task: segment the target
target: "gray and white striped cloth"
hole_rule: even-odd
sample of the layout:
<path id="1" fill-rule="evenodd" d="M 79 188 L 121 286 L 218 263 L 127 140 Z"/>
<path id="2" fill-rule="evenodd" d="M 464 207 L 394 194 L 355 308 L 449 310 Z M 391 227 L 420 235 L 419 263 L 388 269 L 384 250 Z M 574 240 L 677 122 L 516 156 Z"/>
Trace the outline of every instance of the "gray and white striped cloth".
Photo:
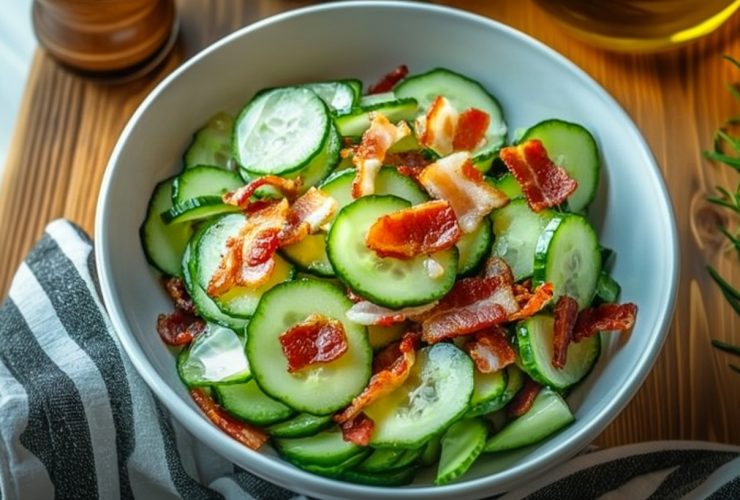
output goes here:
<path id="1" fill-rule="evenodd" d="M 68 499 L 251 498 L 275 500 L 304 497 L 258 478 L 220 457 L 188 434 L 153 396 L 122 351 L 100 300 L 91 242 L 79 228 L 63 220 L 53 222 L 16 273 L 8 298 L 0 310 L 0 500 L 31 499 Z M 708 443 L 656 442 L 592 452 L 576 458 L 501 498 L 696 498 L 740 498 L 740 447 Z"/>

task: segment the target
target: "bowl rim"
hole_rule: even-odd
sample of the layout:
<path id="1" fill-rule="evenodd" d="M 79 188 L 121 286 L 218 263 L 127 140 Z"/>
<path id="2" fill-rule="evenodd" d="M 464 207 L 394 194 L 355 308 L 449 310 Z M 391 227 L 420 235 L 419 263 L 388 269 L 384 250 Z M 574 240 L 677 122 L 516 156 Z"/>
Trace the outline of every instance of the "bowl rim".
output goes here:
<path id="1" fill-rule="evenodd" d="M 96 244 L 95 259 L 103 299 L 116 335 L 137 372 L 168 410 L 199 440 L 226 457 L 243 455 L 250 463 L 249 471 L 269 481 L 284 485 L 289 479 L 307 494 L 351 496 L 355 498 L 369 498 L 391 492 L 406 498 L 438 498 L 456 495 L 463 497 L 507 491 L 534 471 L 542 472 L 566 460 L 584 448 L 618 415 L 637 392 L 651 370 L 667 337 L 676 302 L 680 259 L 676 221 L 672 201 L 657 163 L 645 139 L 633 121 L 616 100 L 597 82 L 574 63 L 553 49 L 529 35 L 495 20 L 457 8 L 396 0 L 359 0 L 315 5 L 282 12 L 245 26 L 209 45 L 174 70 L 149 93 L 130 118 L 117 141 L 106 167 L 97 204 L 95 224 Z M 632 371 L 602 412 L 596 418 L 583 422 L 575 438 L 536 456 L 530 457 L 526 462 L 495 473 L 495 482 L 490 476 L 441 486 L 415 486 L 404 488 L 361 485 L 323 477 L 301 470 L 284 461 L 276 461 L 267 455 L 249 450 L 248 455 L 244 455 L 245 447 L 227 436 L 182 399 L 157 372 L 129 328 L 108 271 L 112 267 L 107 246 L 108 227 L 104 222 L 110 209 L 106 202 L 112 183 L 113 173 L 128 139 L 143 113 L 180 75 L 213 52 L 250 33 L 292 18 L 335 10 L 370 9 L 402 9 L 455 17 L 466 22 L 479 24 L 489 29 L 500 31 L 552 59 L 588 87 L 615 110 L 635 137 L 645 164 L 659 195 L 660 208 L 668 215 L 668 240 L 665 245 L 669 269 L 669 293 L 658 315 L 659 321 L 652 326 L 650 342 L 635 362 L 637 369 Z"/>

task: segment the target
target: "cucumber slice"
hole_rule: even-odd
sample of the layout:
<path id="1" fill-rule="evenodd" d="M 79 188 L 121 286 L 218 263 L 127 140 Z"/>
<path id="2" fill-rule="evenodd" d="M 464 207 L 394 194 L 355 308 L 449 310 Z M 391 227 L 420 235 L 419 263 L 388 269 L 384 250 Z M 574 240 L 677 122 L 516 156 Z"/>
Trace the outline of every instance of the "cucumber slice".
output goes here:
<path id="1" fill-rule="evenodd" d="M 343 439 L 341 430 L 335 426 L 334 428 L 320 432 L 313 436 L 301 438 L 278 438 L 273 440 L 276 450 L 286 459 L 299 466 L 310 464 L 322 466 L 333 466 L 338 465 L 359 454 L 363 453 L 364 448 Z"/>
<path id="2" fill-rule="evenodd" d="M 234 120 L 232 116 L 224 112 L 220 112 L 213 116 L 204 127 L 196 132 L 190 145 L 184 155 L 184 165 L 185 169 L 203 165 L 215 166 L 223 169 L 232 170 L 236 167 L 231 152 L 231 146 L 234 124 Z"/>
<path id="3" fill-rule="evenodd" d="M 507 172 L 495 178 L 490 178 L 490 184 L 504 193 L 509 199 L 514 199 L 524 197 L 520 185 L 514 176 L 511 173 Z"/>
<path id="4" fill-rule="evenodd" d="M 161 216 L 165 224 L 189 222 L 205 219 L 217 215 L 229 213 L 239 212 L 240 208 L 236 206 L 224 203 L 220 196 L 201 196 L 188 199 L 163 212 Z"/>
<path id="5" fill-rule="evenodd" d="M 196 337 L 189 346 L 178 355 L 177 364 L 178 375 L 188 387 L 196 387 L 217 384 L 224 384 L 244 382 L 252 378 L 249 363 L 244 353 L 244 342 L 233 330 L 222 326 L 208 323 L 204 331 Z"/>
<path id="6" fill-rule="evenodd" d="M 497 150 L 505 143 L 507 128 L 500 105 L 496 99 L 477 82 L 467 77 L 443 68 L 437 68 L 425 73 L 409 77 L 400 82 L 394 89 L 395 94 L 400 98 L 415 98 L 419 104 L 419 114 L 426 113 L 435 98 L 441 95 L 447 98 L 455 109 L 460 112 L 472 107 L 477 108 L 489 114 L 490 123 L 485 135 L 486 143 L 472 152 L 474 162 L 483 170 L 488 170 Z"/>
<path id="7" fill-rule="evenodd" d="M 560 166 L 573 178 L 577 181 L 578 187 L 568 198 L 568 209 L 573 212 L 580 212 L 588 206 L 595 196 L 598 187 L 600 171 L 600 165 L 598 147 L 593 137 L 585 128 L 580 125 L 556 119 L 550 119 L 539 123 L 528 129 L 522 137 L 521 142 L 532 139 L 539 139 L 543 144 L 551 160 Z"/>
<path id="8" fill-rule="evenodd" d="M 195 253 L 196 265 L 195 264 L 197 282 L 202 289 L 206 291 L 211 278 L 218 268 L 229 238 L 237 235 L 245 223 L 245 218 L 243 214 L 230 214 L 219 219 L 206 230 L 199 240 Z M 291 279 L 293 275 L 293 267 L 280 257 L 275 256 L 276 264 L 269 281 L 263 285 L 256 288 L 240 287 L 235 287 L 219 297 L 212 297 L 213 300 L 223 312 L 231 316 L 243 318 L 249 318 L 253 313 L 262 294 L 277 284 Z"/>
<path id="9" fill-rule="evenodd" d="M 506 389 L 508 381 L 508 376 L 506 370 L 502 370 L 492 373 L 482 373 L 475 369 L 474 374 L 474 388 L 470 403 L 473 407 L 484 404 L 491 400 L 500 397 Z"/>
<path id="10" fill-rule="evenodd" d="M 354 79 L 348 79 L 326 82 L 318 82 L 300 85 L 309 89 L 316 93 L 332 111 L 337 116 L 348 113 L 356 106 L 359 101 L 362 83 L 358 80 Z"/>
<path id="11" fill-rule="evenodd" d="M 390 344 L 393 342 L 401 339 L 403 335 L 408 329 L 408 324 L 404 322 L 400 323 L 397 323 L 387 327 L 374 325 L 368 326 L 368 339 L 373 350 L 377 350 Z"/>
<path id="12" fill-rule="evenodd" d="M 388 471 L 374 473 L 370 472 L 360 471 L 356 469 L 347 470 L 340 475 L 340 479 L 350 482 L 374 486 L 401 486 L 409 484 L 413 481 L 416 470 L 416 467 L 405 467 L 407 468 L 396 469 Z"/>
<path id="13" fill-rule="evenodd" d="M 185 223 L 166 224 L 162 219 L 161 213 L 172 208 L 172 186 L 175 178 L 173 177 L 159 183 L 155 188 L 149 201 L 146 217 L 139 230 L 140 239 L 148 262 L 164 274 L 175 276 L 181 275 L 181 267 L 182 257 L 186 246 L 194 231 L 191 224 Z"/>
<path id="14" fill-rule="evenodd" d="M 240 176 L 235 172 L 212 166 L 199 165 L 187 169 L 176 178 L 173 184 L 173 205 L 178 205 L 192 198 L 204 196 L 215 196 L 220 197 L 226 193 L 235 190 L 244 185 L 244 183 Z"/>
<path id="15" fill-rule="evenodd" d="M 453 481 L 464 474 L 481 453 L 486 442 L 487 434 L 487 427 L 481 419 L 469 419 L 456 422 L 446 431 L 441 440 L 441 454 L 437 474 L 434 481 L 436 485 L 443 485 Z"/>
<path id="16" fill-rule="evenodd" d="M 229 385 L 218 385 L 214 386 L 215 391 L 222 406 L 234 416 L 256 425 L 263 426 L 284 421 L 292 416 L 294 412 L 291 408 L 269 397 L 262 391 L 253 379 L 245 383 Z"/>
<path id="17" fill-rule="evenodd" d="M 399 173 L 395 167 L 382 167 L 377 174 L 375 185 L 375 195 L 393 195 L 408 201 L 413 205 L 421 204 L 429 200 L 429 195 L 412 179 Z M 351 194 L 352 184 L 357 171 L 353 168 L 343 170 L 331 175 L 319 188 L 338 202 L 338 211 L 355 201 Z"/>
<path id="18" fill-rule="evenodd" d="M 286 421 L 271 425 L 267 430 L 273 437 L 290 438 L 295 438 L 311 436 L 329 427 L 334 424 L 333 420 L 331 415 L 317 416 L 306 413 L 301 413 L 296 416 Z"/>
<path id="19" fill-rule="evenodd" d="M 584 217 L 574 214 L 558 214 L 551 219 L 538 239 L 535 250 L 533 280 L 535 286 L 547 281 L 554 285 L 554 302 L 562 295 L 572 296 L 577 302 L 580 310 L 591 304 L 601 269 L 601 255 L 597 237 L 593 228 Z"/>
<path id="20" fill-rule="evenodd" d="M 335 123 L 339 131 L 342 136 L 361 136 L 370 126 L 370 112 L 376 112 L 381 113 L 387 117 L 390 122 L 395 123 L 403 120 L 408 121 L 413 120 L 416 116 L 418 107 L 416 99 L 410 98 L 403 98 L 390 101 L 384 101 L 358 108 L 347 114 L 335 118 Z"/>
<path id="21" fill-rule="evenodd" d="M 404 448 L 417 449 L 434 436 L 439 434 L 466 411 L 473 389 L 473 363 L 467 355 L 451 343 L 440 343 L 422 349 L 416 353 L 416 361 L 409 376 L 403 385 L 390 394 L 368 406 L 364 412 L 376 423 L 370 445 L 374 447 Z"/>
<path id="22" fill-rule="evenodd" d="M 493 224 L 494 241 L 491 250 L 491 255 L 501 257 L 509 265 L 516 281 L 532 276 L 534 269 L 535 251 L 538 239 L 555 213 L 549 209 L 538 213 L 532 212 L 524 198 L 513 200 L 505 206 L 494 210 L 490 216 Z"/>
<path id="23" fill-rule="evenodd" d="M 553 317 L 548 315 L 540 314 L 526 319 L 518 324 L 516 328 L 517 342 L 522 368 L 532 378 L 538 382 L 559 389 L 564 389 L 573 385 L 585 377 L 591 370 L 599 356 L 601 347 L 599 335 L 587 338 L 579 342 L 570 342 L 567 352 L 567 360 L 563 369 L 557 369 L 552 366 L 553 350 Z"/>
<path id="24" fill-rule="evenodd" d="M 602 271 L 599 276 L 596 287 L 596 296 L 602 303 L 613 303 L 617 302 L 621 291 L 620 285 L 608 274 Z"/>
<path id="25" fill-rule="evenodd" d="M 289 261 L 296 266 L 299 270 L 324 277 L 331 277 L 335 276 L 334 270 L 330 262 L 326 253 L 326 233 L 317 233 L 306 237 L 297 243 L 281 248 L 281 254 Z"/>
<path id="26" fill-rule="evenodd" d="M 235 157 L 240 166 L 254 175 L 274 174 L 278 175 L 300 171 L 308 165 L 314 157 L 320 153 L 329 135 L 331 120 L 326 105 L 311 89 L 297 87 L 290 87 L 266 90 L 259 93 L 246 105 L 237 118 L 235 123 L 233 144 Z"/>
<path id="27" fill-rule="evenodd" d="M 353 470 L 360 472 L 367 472 L 374 473 L 386 471 L 393 469 L 395 465 L 407 450 L 385 448 L 387 449 L 376 449 L 361 463 Z"/>
<path id="28" fill-rule="evenodd" d="M 474 273 L 479 267 L 489 253 L 493 241 L 491 222 L 489 218 L 484 218 L 478 228 L 471 233 L 464 234 L 456 245 L 459 255 L 457 274 L 465 276 Z"/>
<path id="29" fill-rule="evenodd" d="M 507 382 L 505 388 L 501 394 L 488 400 L 484 400 L 477 404 L 473 404 L 463 418 L 470 418 L 485 415 L 495 412 L 503 408 L 516 394 L 522 387 L 524 383 L 524 378 L 520 369 L 515 365 L 510 365 L 505 370 Z"/>
<path id="30" fill-rule="evenodd" d="M 317 185 L 328 176 L 337 165 L 340 159 L 340 152 L 342 145 L 341 137 L 333 123 L 330 126 L 329 136 L 321 152 L 313 158 L 306 168 L 297 173 L 287 174 L 286 177 L 291 178 L 301 177 L 301 192 L 305 192 L 311 187 Z"/>
<path id="31" fill-rule="evenodd" d="M 410 203 L 394 196 L 383 196 L 373 195 L 360 198 L 341 210 L 334 222 L 327 238 L 327 253 L 337 276 L 358 294 L 377 304 L 392 308 L 398 308 L 426 304 L 442 297 L 451 289 L 455 281 L 458 258 L 457 248 L 453 248 L 436 253 L 429 257 L 423 255 L 407 260 L 380 257 L 365 245 L 365 237 L 369 228 L 380 216 L 409 207 Z M 436 278 L 430 277 L 423 262 L 431 256 L 443 269 L 443 276 Z"/>
<path id="32" fill-rule="evenodd" d="M 428 467 L 437 463 L 439 460 L 441 453 L 441 437 L 434 437 L 429 440 L 423 449 L 422 455 L 420 457 L 420 461 L 423 466 Z"/>
<path id="33" fill-rule="evenodd" d="M 555 392 L 547 388 L 543 388 L 536 397 L 531 408 L 527 413 L 511 422 L 499 432 L 491 437 L 485 444 L 484 452 L 496 452 L 514 449 L 536 443 L 556 432 L 575 420 L 565 401 Z"/>
<path id="34" fill-rule="evenodd" d="M 317 280 L 301 280 L 278 285 L 263 296 L 248 327 L 247 353 L 256 379 L 260 386 L 267 394 L 297 410 L 319 415 L 332 413 L 348 405 L 365 387 L 371 375 L 372 351 L 369 345 L 365 328 L 346 319 L 346 311 L 353 305 L 340 289 L 328 283 Z M 287 372 L 287 362 L 278 339 L 281 334 L 294 324 L 303 320 L 313 313 L 319 313 L 341 322 L 345 331 L 348 347 L 346 352 L 336 360 L 292 373 Z"/>
<path id="35" fill-rule="evenodd" d="M 425 446 L 421 446 L 423 447 L 412 449 L 406 449 L 401 456 L 398 461 L 393 467 L 396 468 L 406 467 L 416 463 L 418 461 L 419 461 L 425 449 Z"/>
<path id="36" fill-rule="evenodd" d="M 363 448 L 361 452 L 336 465 L 321 465 L 305 463 L 307 464 L 294 464 L 307 471 L 320 475 L 332 478 L 335 478 L 340 476 L 346 471 L 357 465 L 359 463 L 368 455 L 370 451 Z"/>

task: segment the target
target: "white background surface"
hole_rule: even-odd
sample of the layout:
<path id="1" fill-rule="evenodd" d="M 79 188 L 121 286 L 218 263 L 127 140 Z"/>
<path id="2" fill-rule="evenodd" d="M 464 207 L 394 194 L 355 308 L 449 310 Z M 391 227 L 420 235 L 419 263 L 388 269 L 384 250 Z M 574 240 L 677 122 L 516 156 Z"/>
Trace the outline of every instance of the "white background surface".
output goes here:
<path id="1" fill-rule="evenodd" d="M 36 43 L 32 30 L 31 19 L 31 0 L 11 0 L 3 3 L 3 14 L 0 18 L 0 175 L 4 168 L 10 141 L 17 115 L 32 56 Z"/>

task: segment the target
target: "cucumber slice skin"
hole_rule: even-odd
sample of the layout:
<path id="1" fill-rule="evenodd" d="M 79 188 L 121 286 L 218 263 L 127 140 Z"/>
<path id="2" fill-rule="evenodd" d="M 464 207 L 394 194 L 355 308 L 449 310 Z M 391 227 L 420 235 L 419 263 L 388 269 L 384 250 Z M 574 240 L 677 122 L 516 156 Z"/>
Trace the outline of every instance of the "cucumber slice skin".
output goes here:
<path id="1" fill-rule="evenodd" d="M 358 108 L 347 114 L 335 118 L 335 123 L 339 131 L 342 136 L 361 136 L 370 126 L 370 120 L 369 113 L 375 111 L 383 114 L 393 123 L 413 120 L 417 114 L 418 106 L 416 99 L 410 98 L 400 98 L 393 101 L 389 101 L 381 102 Z"/>
<path id="2" fill-rule="evenodd" d="M 378 472 L 371 472 L 361 471 L 357 469 L 350 469 L 343 472 L 338 478 L 349 482 L 374 486 L 402 486 L 410 484 L 413 481 L 417 468 L 412 466 L 393 470 Z"/>
<path id="3" fill-rule="evenodd" d="M 345 472 L 364 460 L 371 451 L 367 449 L 362 449 L 362 451 L 339 464 L 335 465 L 302 464 L 294 463 L 298 467 L 309 472 L 331 478 L 338 478 Z"/>
<path id="4" fill-rule="evenodd" d="M 253 379 L 245 383 L 224 385 L 214 385 L 214 389 L 222 407 L 228 411 L 234 416 L 258 426 L 264 426 L 284 421 L 293 416 L 295 412 L 289 407 L 265 395 Z"/>
<path id="5" fill-rule="evenodd" d="M 489 254 L 493 241 L 492 226 L 490 218 L 484 217 L 479 226 L 474 232 L 463 235 L 456 245 L 458 249 L 459 255 L 457 274 L 461 276 L 467 276 L 475 273 L 480 267 L 485 259 Z"/>
<path id="6" fill-rule="evenodd" d="M 281 87 L 272 89 L 266 89 L 257 93 L 242 110 L 236 118 L 232 140 L 234 156 L 240 167 L 254 176 L 271 174 L 280 175 L 298 172 L 304 169 L 322 150 L 330 134 L 332 121 L 326 104 L 310 89 L 298 87 Z M 257 126 L 262 126 L 273 118 L 282 120 L 289 116 L 288 111 L 299 114 L 300 131 L 292 129 L 279 136 L 277 143 L 251 145 L 247 143 Z M 300 149 L 295 142 L 295 137 L 284 137 L 291 134 L 295 136 L 300 133 L 302 143 Z M 306 123 L 308 118 L 312 118 L 316 122 Z M 278 158 L 264 157 L 266 153 Z M 268 112 L 268 119 L 261 115 Z M 265 139 L 255 139 L 259 143 Z"/>
<path id="7" fill-rule="evenodd" d="M 365 448 L 344 440 L 338 426 L 321 432 L 312 436 L 300 438 L 282 438 L 272 439 L 275 447 L 279 454 L 289 461 L 299 466 L 305 465 L 334 466 L 341 464 L 353 457 L 364 452 Z"/>
<path id="8" fill-rule="evenodd" d="M 318 82 L 303 84 L 301 86 L 309 89 L 316 93 L 324 102 L 336 117 L 349 112 L 359 103 L 362 82 L 356 79 L 343 79 L 334 81 Z"/>
<path id="9" fill-rule="evenodd" d="M 472 407 L 484 404 L 493 399 L 501 396 L 506 389 L 508 382 L 508 374 L 506 370 L 502 370 L 492 373 L 482 373 L 475 369 L 474 374 L 474 388 L 470 403 Z"/>
<path id="10" fill-rule="evenodd" d="M 441 453 L 436 477 L 434 481 L 436 485 L 443 485 L 453 481 L 465 473 L 478 457 L 483 450 L 488 432 L 485 423 L 479 418 L 458 421 L 451 426 L 441 438 Z"/>
<path id="11" fill-rule="evenodd" d="M 244 185 L 244 182 L 236 172 L 224 169 L 220 167 L 205 165 L 197 165 L 188 168 L 178 175 L 173 184 L 172 201 L 173 205 L 177 205 L 190 199 L 202 196 L 216 196 L 220 197 L 227 192 L 233 191 Z"/>
<path id="12" fill-rule="evenodd" d="M 545 314 L 538 314 L 519 323 L 516 328 L 516 339 L 523 370 L 532 378 L 539 383 L 561 390 L 573 386 L 587 376 L 597 362 L 601 349 L 600 334 L 584 339 L 577 343 L 571 342 L 568 347 L 566 364 L 563 369 L 556 369 L 551 364 L 553 348 L 553 318 Z"/>
<path id="13" fill-rule="evenodd" d="M 550 220 L 538 239 L 535 247 L 533 281 L 536 286 L 547 281 L 554 285 L 554 302 L 562 295 L 569 295 L 578 302 L 580 311 L 591 304 L 595 293 L 597 281 L 602 268 L 600 247 L 594 229 L 582 215 L 562 213 L 556 215 Z"/>
<path id="14" fill-rule="evenodd" d="M 161 215 L 162 219 L 165 224 L 192 222 L 223 214 L 239 212 L 240 208 L 236 206 L 224 203 L 220 197 L 216 196 L 208 195 L 188 199 L 180 203 L 165 211 Z"/>
<path id="15" fill-rule="evenodd" d="M 189 169 L 201 165 L 207 165 L 229 170 L 234 170 L 235 162 L 231 154 L 231 144 L 234 125 L 234 118 L 226 112 L 220 112 L 210 118 L 206 125 L 197 131 L 183 157 L 184 168 Z"/>
<path id="16" fill-rule="evenodd" d="M 252 376 L 248 360 L 244 354 L 244 342 L 233 330 L 219 325 L 207 324 L 206 329 L 193 340 L 190 345 L 179 353 L 177 360 L 177 371 L 182 381 L 189 387 L 201 387 L 216 384 L 229 384 L 247 382 Z"/>
<path id="17" fill-rule="evenodd" d="M 353 305 L 340 289 L 328 282 L 312 279 L 288 282 L 278 285 L 263 295 L 248 327 L 246 351 L 255 378 L 265 393 L 296 410 L 318 415 L 330 414 L 347 406 L 366 386 L 371 374 L 372 354 L 365 327 L 351 322 L 346 316 L 346 311 Z M 313 367 L 307 367 L 293 374 L 287 372 L 287 363 L 278 339 L 283 332 L 312 313 L 320 313 L 341 322 L 344 328 L 348 347 L 346 352 L 336 360 Z"/>
<path id="18" fill-rule="evenodd" d="M 511 422 L 487 441 L 484 448 L 483 452 L 500 452 L 534 444 L 557 432 L 574 421 L 574 417 L 564 400 L 555 392 L 548 388 L 543 388 L 537 396 L 530 410 L 525 414 Z"/>
<path id="19" fill-rule="evenodd" d="M 597 143 L 588 130 L 581 125 L 557 119 L 549 119 L 536 124 L 528 129 L 522 137 L 521 142 L 532 139 L 539 139 L 543 144 L 550 158 L 579 183 L 576 191 L 569 196 L 567 201 L 569 210 L 573 212 L 581 212 L 593 201 L 598 187 L 601 168 Z"/>
<path id="20" fill-rule="evenodd" d="M 172 208 L 172 186 L 176 177 L 171 177 L 157 184 L 149 201 L 146 217 L 139 229 L 139 234 L 146 259 L 151 265 L 164 274 L 172 276 L 181 276 L 181 267 L 182 257 L 188 242 L 194 233 L 192 225 L 188 223 L 166 225 L 162 219 L 161 213 Z"/>
<path id="21" fill-rule="evenodd" d="M 431 255 L 444 269 L 442 277 L 436 278 L 429 278 L 423 262 L 429 257 L 423 255 L 407 260 L 380 257 L 365 246 L 364 241 L 367 230 L 380 216 L 409 207 L 409 202 L 393 196 L 370 195 L 362 197 L 342 209 L 337 216 L 329 232 L 327 239 L 327 254 L 338 277 L 356 293 L 379 305 L 396 309 L 408 306 L 416 306 L 426 304 L 442 297 L 451 289 L 455 282 L 458 258 L 458 250 L 454 247 Z"/>
<path id="22" fill-rule="evenodd" d="M 424 447 L 420 460 L 422 466 L 427 467 L 438 463 L 440 457 L 441 451 L 441 436 L 436 436 L 429 440 Z"/>
<path id="23" fill-rule="evenodd" d="M 375 473 L 387 471 L 396 468 L 395 465 L 402 457 L 406 450 L 385 448 L 387 449 L 375 449 L 366 459 L 353 469 L 358 472 Z"/>
<path id="24" fill-rule="evenodd" d="M 621 291 L 621 287 L 618 282 L 611 277 L 608 273 L 602 271 L 598 279 L 596 287 L 596 299 L 602 303 L 617 303 Z"/>
<path id="25" fill-rule="evenodd" d="M 520 198 L 524 196 L 520 185 L 514 176 L 509 172 L 507 172 L 495 178 L 488 178 L 492 186 L 501 191 L 509 198 L 512 199 Z"/>
<path id="26" fill-rule="evenodd" d="M 334 424 L 334 422 L 331 415 L 317 416 L 306 413 L 299 413 L 298 415 L 286 421 L 271 425 L 267 430 L 272 437 L 287 438 L 298 438 L 311 436 L 316 434 L 321 431 L 326 429 Z"/>
<path id="27" fill-rule="evenodd" d="M 505 370 L 507 381 L 504 391 L 498 396 L 474 405 L 473 404 L 463 418 L 471 418 L 490 414 L 499 410 L 505 407 L 522 387 L 524 383 L 524 378 L 520 369 L 515 365 L 510 365 Z"/>

